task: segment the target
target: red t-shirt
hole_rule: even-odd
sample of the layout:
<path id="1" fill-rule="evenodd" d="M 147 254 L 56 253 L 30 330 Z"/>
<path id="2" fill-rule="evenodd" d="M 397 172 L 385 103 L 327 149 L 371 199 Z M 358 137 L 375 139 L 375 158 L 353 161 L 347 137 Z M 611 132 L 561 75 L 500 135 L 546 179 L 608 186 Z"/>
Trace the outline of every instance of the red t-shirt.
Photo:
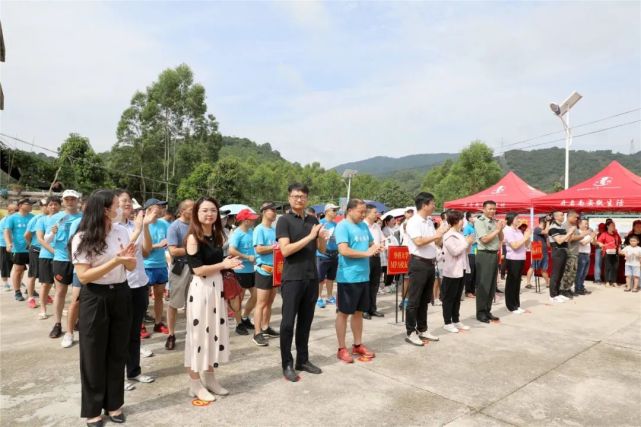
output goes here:
<path id="1" fill-rule="evenodd" d="M 621 239 L 618 233 L 611 234 L 608 232 L 602 234 L 598 237 L 598 241 L 604 245 L 604 250 L 608 253 L 616 253 L 616 250 L 621 244 Z M 613 249 L 615 252 L 612 252 Z"/>

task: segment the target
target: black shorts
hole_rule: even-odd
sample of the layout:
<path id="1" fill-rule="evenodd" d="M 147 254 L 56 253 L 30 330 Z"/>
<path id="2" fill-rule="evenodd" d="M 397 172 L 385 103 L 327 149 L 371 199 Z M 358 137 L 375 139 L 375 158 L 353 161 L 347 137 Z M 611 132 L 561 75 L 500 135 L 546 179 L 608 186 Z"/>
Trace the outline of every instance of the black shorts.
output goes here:
<path id="1" fill-rule="evenodd" d="M 11 276 L 10 275 L 13 263 L 12 258 L 10 253 L 6 251 L 6 247 L 0 247 L 0 263 L 1 277 L 7 278 Z"/>
<path id="2" fill-rule="evenodd" d="M 237 277 L 238 281 L 242 288 L 247 289 L 249 289 L 255 286 L 255 273 L 235 273 Z"/>
<path id="3" fill-rule="evenodd" d="M 319 279 L 320 283 L 321 282 L 327 279 L 328 280 L 334 281 L 336 277 L 338 265 L 338 257 L 331 257 L 327 258 L 323 257 L 317 257 L 317 267 Z"/>
<path id="4" fill-rule="evenodd" d="M 53 272 L 52 259 L 46 258 L 39 258 L 38 263 L 38 279 L 42 284 L 46 284 L 50 285 L 54 283 L 54 277 Z"/>
<path id="5" fill-rule="evenodd" d="M 38 278 L 39 256 L 39 249 L 31 246 L 29 253 L 29 257 L 28 278 Z"/>
<path id="6" fill-rule="evenodd" d="M 64 285 L 68 285 L 72 284 L 73 278 L 73 272 L 74 268 L 72 263 L 67 261 L 57 261 L 53 260 L 52 267 L 54 278 L 56 281 Z"/>
<path id="7" fill-rule="evenodd" d="M 20 252 L 18 253 L 14 253 L 13 256 L 13 264 L 16 265 L 27 266 L 29 263 L 29 253 L 27 252 Z"/>
<path id="8" fill-rule="evenodd" d="M 352 314 L 357 311 L 364 312 L 369 312 L 370 308 L 369 287 L 369 282 L 361 282 L 357 283 L 337 283 L 337 308 L 339 312 L 346 314 Z"/>
<path id="9" fill-rule="evenodd" d="M 260 273 L 256 272 L 255 273 L 255 287 L 258 289 L 267 290 L 271 290 L 273 287 L 273 276 L 271 275 L 264 275 Z"/>

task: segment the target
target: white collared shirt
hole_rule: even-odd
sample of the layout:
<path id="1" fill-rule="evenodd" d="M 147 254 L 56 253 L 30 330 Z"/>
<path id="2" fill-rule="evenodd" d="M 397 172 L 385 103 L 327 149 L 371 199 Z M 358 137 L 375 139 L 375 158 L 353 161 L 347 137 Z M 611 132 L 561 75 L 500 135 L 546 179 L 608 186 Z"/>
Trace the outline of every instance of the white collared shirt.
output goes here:
<path id="1" fill-rule="evenodd" d="M 130 289 L 139 288 L 147 285 L 149 281 L 148 277 L 146 274 L 144 266 L 144 260 L 142 252 L 144 230 L 139 235 L 137 241 L 135 242 L 136 258 L 137 262 L 136 267 L 133 271 L 127 271 L 127 279 Z M 117 224 L 127 229 L 129 236 L 131 237 L 135 229 L 135 222 L 128 220 L 126 225 L 119 223 Z"/>
<path id="2" fill-rule="evenodd" d="M 377 222 L 374 222 L 374 223 L 370 225 L 367 221 L 365 221 L 373 238 L 374 244 L 380 245 L 384 238 L 381 228 Z"/>
<path id="3" fill-rule="evenodd" d="M 433 242 L 425 245 L 419 246 L 415 244 L 413 239 L 420 237 L 430 237 L 435 235 L 436 231 L 431 217 L 424 218 L 419 214 L 415 214 L 407 221 L 406 232 L 409 237 L 408 244 L 410 254 L 425 258 L 432 259 L 436 258 L 437 252 L 437 245 Z"/>

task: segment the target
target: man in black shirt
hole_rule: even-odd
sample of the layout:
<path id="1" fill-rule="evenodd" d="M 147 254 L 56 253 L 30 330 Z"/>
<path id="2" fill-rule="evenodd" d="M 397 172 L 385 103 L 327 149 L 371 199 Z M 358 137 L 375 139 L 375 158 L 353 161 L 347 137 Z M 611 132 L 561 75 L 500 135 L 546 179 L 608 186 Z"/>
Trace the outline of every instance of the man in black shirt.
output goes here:
<path id="1" fill-rule="evenodd" d="M 556 210 L 553 214 L 553 221 L 548 230 L 549 237 L 552 250 L 551 259 L 552 257 L 552 272 L 550 280 L 550 301 L 553 303 L 563 303 L 569 299 L 560 294 L 560 284 L 565 268 L 568 256 L 568 239 L 572 237 L 576 228 L 574 225 L 567 230 L 563 223 L 564 213 Z"/>
<path id="2" fill-rule="evenodd" d="M 295 369 L 315 374 L 321 374 L 321 369 L 312 364 L 308 358 L 308 340 L 318 294 L 318 277 L 316 265 L 316 250 L 325 251 L 325 233 L 321 232 L 322 226 L 315 217 L 306 214 L 306 207 L 309 191 L 306 185 L 296 183 L 289 186 L 288 191 L 291 210 L 277 221 L 276 235 L 284 260 L 281 294 L 283 300 L 280 342 L 283 373 L 287 380 L 296 382 L 300 379 L 294 369 L 291 346 L 294 335 L 294 327 L 296 323 L 296 348 L 297 352 Z"/>

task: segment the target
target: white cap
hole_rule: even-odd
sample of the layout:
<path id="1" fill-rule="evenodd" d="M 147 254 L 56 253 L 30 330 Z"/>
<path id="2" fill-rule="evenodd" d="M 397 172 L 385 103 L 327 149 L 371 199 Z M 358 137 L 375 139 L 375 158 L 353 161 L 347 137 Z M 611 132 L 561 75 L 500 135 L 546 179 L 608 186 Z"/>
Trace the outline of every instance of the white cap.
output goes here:
<path id="1" fill-rule="evenodd" d="M 139 203 L 135 198 L 132 198 L 132 206 L 134 210 L 137 210 L 142 208 L 142 207 Z"/>
<path id="2" fill-rule="evenodd" d="M 325 212 L 329 210 L 339 209 L 339 206 L 336 205 L 332 203 L 328 203 L 325 205 L 324 212 Z"/>
<path id="3" fill-rule="evenodd" d="M 77 198 L 79 199 L 81 195 L 77 191 L 70 189 L 66 189 L 62 194 L 62 198 L 71 197 Z"/>

